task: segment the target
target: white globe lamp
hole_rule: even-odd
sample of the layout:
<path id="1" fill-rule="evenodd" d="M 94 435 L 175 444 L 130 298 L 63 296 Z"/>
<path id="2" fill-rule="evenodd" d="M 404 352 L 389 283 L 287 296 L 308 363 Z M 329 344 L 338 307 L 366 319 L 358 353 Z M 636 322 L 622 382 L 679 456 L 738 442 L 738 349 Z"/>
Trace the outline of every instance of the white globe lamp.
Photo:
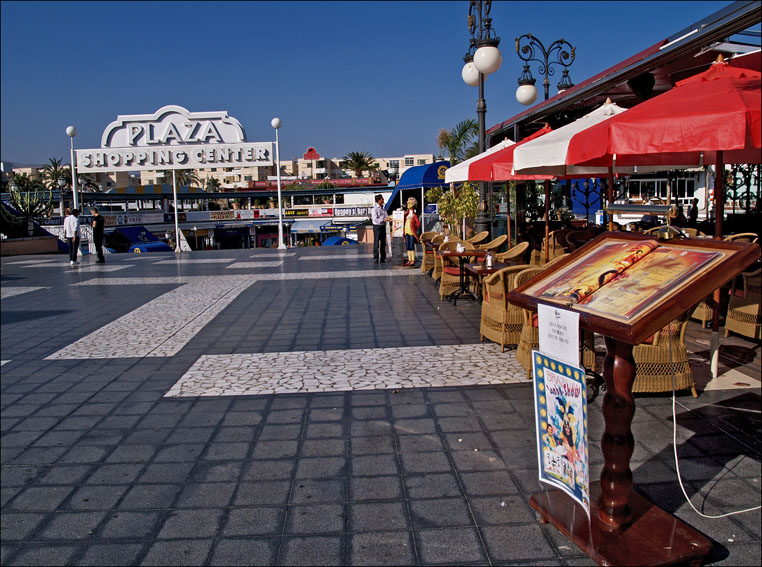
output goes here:
<path id="1" fill-rule="evenodd" d="M 462 70 L 462 77 L 465 83 L 471 86 L 478 86 L 479 82 L 479 72 L 473 62 L 467 62 L 464 66 Z"/>
<path id="2" fill-rule="evenodd" d="M 490 45 L 485 45 L 478 48 L 474 55 L 474 64 L 479 72 L 486 75 L 496 72 L 502 64 L 502 55 L 497 47 Z"/>
<path id="3" fill-rule="evenodd" d="M 272 127 L 277 130 L 278 129 L 281 127 L 282 123 L 280 119 L 276 117 L 272 119 L 271 124 Z"/>
<path id="4" fill-rule="evenodd" d="M 66 133 L 68 136 L 73 138 L 77 133 L 77 129 L 73 126 L 68 126 L 66 129 Z"/>
<path id="5" fill-rule="evenodd" d="M 537 99 L 537 90 L 532 82 L 525 84 L 521 84 L 518 88 L 516 94 L 517 101 L 521 104 L 527 106 L 533 104 Z"/>

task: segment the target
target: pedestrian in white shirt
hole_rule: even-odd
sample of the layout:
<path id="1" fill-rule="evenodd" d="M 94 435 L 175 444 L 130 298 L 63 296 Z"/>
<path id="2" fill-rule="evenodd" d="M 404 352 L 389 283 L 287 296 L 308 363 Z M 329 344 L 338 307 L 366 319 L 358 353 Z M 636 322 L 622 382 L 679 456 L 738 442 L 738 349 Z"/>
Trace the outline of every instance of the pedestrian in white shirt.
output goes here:
<path id="1" fill-rule="evenodd" d="M 71 212 L 71 215 L 67 216 L 64 221 L 64 232 L 69 247 L 70 265 L 80 264 L 77 259 L 81 234 L 79 218 L 78 219 L 79 211 L 75 207 Z"/>

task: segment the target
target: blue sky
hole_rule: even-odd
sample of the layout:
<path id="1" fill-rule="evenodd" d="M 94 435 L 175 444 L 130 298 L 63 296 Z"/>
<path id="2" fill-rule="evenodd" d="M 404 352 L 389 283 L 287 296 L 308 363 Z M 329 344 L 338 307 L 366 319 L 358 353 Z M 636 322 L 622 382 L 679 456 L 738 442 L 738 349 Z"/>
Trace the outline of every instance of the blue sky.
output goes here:
<path id="1" fill-rule="evenodd" d="M 68 158 L 69 140 L 64 131 L 68 124 L 77 126 L 76 148 L 99 148 L 102 131 L 119 114 L 148 114 L 167 104 L 179 104 L 194 112 L 226 110 L 243 124 L 249 142 L 272 140 L 271 117 L 281 117 L 281 153 L 284 158 L 301 156 L 310 145 L 327 157 L 341 157 L 352 151 L 367 151 L 379 158 L 410 153 L 437 153 L 436 132 L 475 115 L 477 90 L 461 80 L 462 58 L 468 47 L 467 0 L 446 2 L 1 2 L 0 103 L 2 160 L 20 163 L 45 163 L 51 156 Z M 514 100 L 521 64 L 514 49 L 514 38 L 531 32 L 547 45 L 562 37 L 576 47 L 576 60 L 569 72 L 575 84 L 726 6 L 731 2 L 493 2 L 493 27 L 502 39 L 503 66 L 486 80 L 487 128 L 525 109 Z M 561 75 L 559 70 L 552 79 L 551 95 Z"/>

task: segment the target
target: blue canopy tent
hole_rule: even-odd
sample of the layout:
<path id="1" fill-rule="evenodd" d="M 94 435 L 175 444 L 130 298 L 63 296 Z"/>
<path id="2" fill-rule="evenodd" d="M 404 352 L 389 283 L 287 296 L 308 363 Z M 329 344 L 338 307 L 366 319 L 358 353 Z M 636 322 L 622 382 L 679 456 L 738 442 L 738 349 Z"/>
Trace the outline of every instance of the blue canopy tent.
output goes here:
<path id="1" fill-rule="evenodd" d="M 443 187 L 447 185 L 445 182 L 445 172 L 450 165 L 450 161 L 439 161 L 433 163 L 409 168 L 402 175 L 387 203 L 385 208 L 387 212 L 393 210 L 393 205 L 396 200 L 401 208 L 407 197 L 414 196 L 419 202 L 419 209 L 423 211 L 424 197 L 425 189 L 436 187 Z M 425 226 L 425 222 L 421 223 Z"/>

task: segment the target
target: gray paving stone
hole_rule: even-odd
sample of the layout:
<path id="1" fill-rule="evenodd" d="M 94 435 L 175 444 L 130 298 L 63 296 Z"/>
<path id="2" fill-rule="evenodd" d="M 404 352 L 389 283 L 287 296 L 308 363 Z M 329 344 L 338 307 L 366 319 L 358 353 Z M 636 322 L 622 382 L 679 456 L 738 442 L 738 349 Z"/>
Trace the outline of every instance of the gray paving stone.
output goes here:
<path id="1" fill-rule="evenodd" d="M 170 507 L 175 500 L 182 488 L 182 485 L 166 484 L 147 484 L 132 486 L 119 504 L 119 508 L 124 509 L 138 510 L 145 509 L 162 509 Z"/>
<path id="2" fill-rule="evenodd" d="M 410 502 L 410 513 L 414 529 L 456 526 L 473 526 L 474 524 L 464 498 L 439 498 L 428 500 L 415 500 Z"/>
<path id="3" fill-rule="evenodd" d="M 284 533 L 291 534 L 319 534 L 340 533 L 344 531 L 345 513 L 345 506 L 341 504 L 315 504 L 309 505 L 290 506 Z"/>
<path id="4" fill-rule="evenodd" d="M 347 496 L 346 479 L 314 480 L 301 479 L 294 482 L 290 498 L 290 503 L 295 504 L 304 504 L 328 502 L 346 502 Z"/>
<path id="5" fill-rule="evenodd" d="M 342 537 L 291 537 L 282 539 L 281 551 L 278 560 L 279 565 L 339 565 L 347 563 L 343 558 L 344 541 Z"/>
<path id="6" fill-rule="evenodd" d="M 447 529 L 424 529 L 414 532 L 421 564 L 485 563 L 487 561 L 477 532 L 474 528 L 462 529 L 445 528 Z"/>
<path id="7" fill-rule="evenodd" d="M 135 540 L 147 538 L 153 535 L 161 516 L 159 512 L 132 512 L 120 511 L 110 514 L 106 522 L 98 531 L 98 536 L 102 538 L 111 539 L 124 539 Z"/>
<path id="8" fill-rule="evenodd" d="M 450 473 L 411 475 L 405 477 L 405 484 L 408 497 L 412 499 L 454 497 L 460 497 L 462 493 L 455 475 Z"/>
<path id="9" fill-rule="evenodd" d="M 96 566 L 105 565 L 134 565 L 143 550 L 144 545 L 140 543 L 112 543 L 108 544 L 94 544 L 89 546 L 82 557 L 77 562 L 78 565 Z"/>
<path id="10" fill-rule="evenodd" d="M 214 565 L 274 565 L 278 546 L 278 539 L 258 538 L 256 539 L 222 539 L 217 542 L 209 564 Z"/>
<path id="11" fill-rule="evenodd" d="M 402 501 L 392 501 L 390 502 L 377 502 L 359 503 L 350 505 L 349 518 L 349 532 L 387 531 L 406 530 L 411 528 L 408 516 L 406 503 Z"/>
<path id="12" fill-rule="evenodd" d="M 202 508 L 209 507 L 213 508 L 226 507 L 232 498 L 233 493 L 236 489 L 236 483 L 230 483 L 214 482 L 212 483 L 198 483 L 186 484 L 175 503 L 175 506 L 179 508 Z"/>
<path id="13" fill-rule="evenodd" d="M 380 565 L 412 565 L 416 563 L 412 533 L 407 531 L 391 532 L 356 533 L 351 535 L 350 564 L 371 566 Z"/>
<path id="14" fill-rule="evenodd" d="M 250 508 L 235 508 L 230 510 L 223 531 L 224 537 L 244 536 L 248 537 L 272 535 L 275 536 L 280 534 L 283 528 L 284 520 L 286 513 L 286 507 L 258 507 Z"/>
<path id="15" fill-rule="evenodd" d="M 165 566 L 186 565 L 199 565 L 204 563 L 209 554 L 213 540 L 209 539 L 187 539 L 189 540 L 167 541 L 158 541 L 152 544 L 148 552 L 142 561 L 140 565 L 152 566 L 167 565 Z"/>
<path id="16" fill-rule="evenodd" d="M 74 555 L 77 549 L 76 545 L 45 544 L 37 543 L 21 546 L 18 552 L 12 559 L 9 564 L 14 565 L 26 565 L 30 566 L 47 565 L 66 565 Z"/>
<path id="17" fill-rule="evenodd" d="M 202 510 L 176 510 L 171 512 L 169 516 L 165 519 L 157 537 L 161 539 L 190 538 L 204 538 L 216 536 L 219 531 L 223 513 L 221 509 L 206 508 Z"/>
<path id="18" fill-rule="evenodd" d="M 8 512 L 4 511 L 0 516 L 0 525 L 3 541 L 14 540 L 22 540 L 31 534 L 35 529 L 46 517 L 44 514 L 16 513 Z"/>
<path id="19" fill-rule="evenodd" d="M 491 558 L 497 561 L 551 560 L 556 558 L 553 549 L 544 536 L 539 526 L 535 525 L 518 525 L 514 526 L 490 526 L 482 527 L 481 531 Z"/>

